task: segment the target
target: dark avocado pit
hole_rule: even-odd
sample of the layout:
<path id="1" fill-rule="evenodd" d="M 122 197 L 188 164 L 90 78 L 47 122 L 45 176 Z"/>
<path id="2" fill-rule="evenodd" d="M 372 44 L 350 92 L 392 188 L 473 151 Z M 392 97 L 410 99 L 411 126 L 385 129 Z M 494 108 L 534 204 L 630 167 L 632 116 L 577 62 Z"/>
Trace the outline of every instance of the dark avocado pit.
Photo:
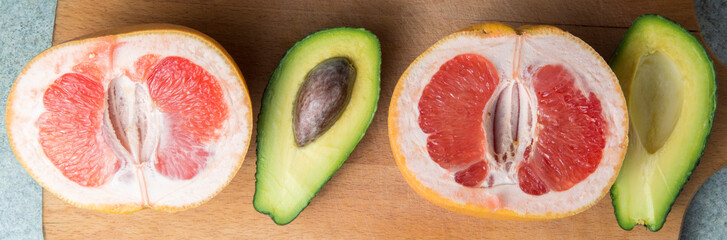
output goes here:
<path id="1" fill-rule="evenodd" d="M 293 123 L 295 141 L 298 147 L 303 147 L 316 139 L 323 133 L 330 128 L 332 124 L 336 121 L 347 104 L 350 98 L 353 82 L 355 79 L 356 71 L 347 59 L 342 57 L 336 57 L 324 61 L 311 70 L 307 75 L 303 84 L 300 89 L 295 105 L 295 111 L 293 115 Z"/>

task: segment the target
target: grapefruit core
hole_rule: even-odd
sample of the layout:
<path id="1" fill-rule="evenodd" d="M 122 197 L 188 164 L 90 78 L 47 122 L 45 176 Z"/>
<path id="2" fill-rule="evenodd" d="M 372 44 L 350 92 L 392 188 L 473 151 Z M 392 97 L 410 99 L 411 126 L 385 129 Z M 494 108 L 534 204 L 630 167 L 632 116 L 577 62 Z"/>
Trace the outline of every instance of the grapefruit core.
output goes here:
<path id="1" fill-rule="evenodd" d="M 626 150 L 628 123 L 625 101 L 615 76 L 603 59 L 589 46 L 579 39 L 557 28 L 548 26 L 527 26 L 516 29 L 497 23 L 485 23 L 457 32 L 442 39 L 417 58 L 402 75 L 394 91 L 389 112 L 389 136 L 397 164 L 408 184 L 418 193 L 437 205 L 457 212 L 483 217 L 527 220 L 560 218 L 578 213 L 593 205 L 605 195 L 618 173 Z"/>
<path id="2" fill-rule="evenodd" d="M 202 33 L 180 26 L 164 24 L 153 24 L 128 27 L 101 33 L 55 46 L 41 53 L 28 63 L 15 81 L 7 102 L 6 125 L 11 145 L 17 158 L 35 180 L 50 192 L 75 206 L 113 213 L 127 213 L 146 208 L 172 212 L 197 206 L 213 197 L 227 185 L 240 167 L 250 142 L 252 122 L 250 99 L 242 76 L 233 60 L 217 42 Z"/>

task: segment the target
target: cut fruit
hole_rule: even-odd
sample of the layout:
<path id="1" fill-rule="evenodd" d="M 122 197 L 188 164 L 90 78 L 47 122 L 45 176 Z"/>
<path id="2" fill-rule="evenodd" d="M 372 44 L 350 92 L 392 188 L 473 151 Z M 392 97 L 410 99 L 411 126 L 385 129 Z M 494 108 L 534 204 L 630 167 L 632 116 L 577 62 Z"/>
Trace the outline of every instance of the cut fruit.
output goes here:
<path id="1" fill-rule="evenodd" d="M 661 228 L 672 205 L 697 164 L 703 153 L 712 125 L 717 102 L 714 66 L 703 47 L 693 35 L 674 22 L 657 15 L 646 15 L 637 19 L 629 29 L 610 62 L 611 67 L 619 79 L 628 103 L 628 108 L 631 121 L 630 141 L 622 170 L 612 188 L 611 193 L 616 217 L 620 226 L 628 231 L 638 224 L 646 225 L 650 231 L 657 231 Z"/>
<path id="2" fill-rule="evenodd" d="M 603 59 L 589 46 L 577 38 L 557 28 L 548 26 L 528 26 L 517 29 L 498 23 L 486 23 L 474 26 L 445 37 L 417 58 L 402 75 L 395 89 L 389 111 L 389 138 L 399 168 L 408 184 L 418 193 L 433 203 L 450 210 L 474 216 L 521 220 L 548 219 L 570 216 L 586 209 L 603 197 L 617 176 L 626 149 L 628 125 L 625 100 L 615 76 Z"/>
<path id="3" fill-rule="evenodd" d="M 250 141 L 252 126 L 251 104 L 245 82 L 234 61 L 220 45 L 206 35 L 188 28 L 169 24 L 151 24 L 121 28 L 59 45 L 44 51 L 28 63 L 15 81 L 7 102 L 6 124 L 11 146 L 17 158 L 33 178 L 48 191 L 74 206 L 112 213 L 126 213 L 148 208 L 162 211 L 173 212 L 197 206 L 209 200 L 227 185 L 241 166 Z"/>
<path id="4" fill-rule="evenodd" d="M 363 29 L 345 28 L 334 28 L 317 32 L 296 43 L 286 54 L 273 74 L 264 92 L 261 109 L 258 119 L 256 189 L 253 203 L 256 211 L 269 215 L 276 224 L 282 225 L 293 221 L 347 158 L 361 139 L 371 122 L 377 107 L 380 89 L 380 70 L 381 56 L 379 42 L 375 35 Z"/>

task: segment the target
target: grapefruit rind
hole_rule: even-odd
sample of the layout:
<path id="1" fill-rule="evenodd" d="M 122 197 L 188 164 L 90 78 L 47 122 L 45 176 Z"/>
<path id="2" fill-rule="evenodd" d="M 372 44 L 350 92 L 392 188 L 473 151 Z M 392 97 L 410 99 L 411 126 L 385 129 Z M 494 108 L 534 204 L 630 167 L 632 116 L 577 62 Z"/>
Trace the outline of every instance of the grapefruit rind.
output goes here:
<path id="1" fill-rule="evenodd" d="M 21 71 L 11 89 L 6 106 L 6 124 L 9 141 L 12 149 L 19 162 L 42 187 L 60 199 L 74 206 L 108 213 L 123 214 L 135 212 L 147 208 L 151 208 L 159 211 L 174 212 L 196 207 L 210 200 L 229 184 L 243 163 L 246 152 L 249 146 L 252 130 L 252 117 L 251 104 L 248 89 L 240 70 L 232 58 L 218 42 L 206 35 L 193 29 L 173 24 L 144 24 L 124 27 L 101 32 L 81 37 L 77 39 L 57 45 L 42 52 L 33 58 Z M 45 155 L 37 155 L 43 150 L 29 151 L 20 151 L 17 145 L 28 146 L 36 143 L 19 140 L 18 135 L 28 134 L 14 126 L 35 121 L 26 117 L 29 115 L 19 111 L 26 111 L 36 109 L 26 107 L 30 104 L 40 105 L 19 92 L 18 81 L 23 79 L 32 68 L 36 67 L 38 62 L 57 62 L 45 58 L 61 51 L 68 51 L 68 48 L 82 48 L 86 45 L 95 45 L 94 41 L 104 41 L 108 39 L 121 39 L 129 37 L 142 37 L 146 35 L 177 35 L 199 43 L 222 59 L 229 68 L 231 79 L 237 79 L 243 95 L 239 96 L 224 95 L 228 104 L 240 105 L 239 114 L 245 117 L 236 121 L 225 121 L 224 128 L 246 128 L 238 134 L 243 135 L 231 137 L 242 141 L 241 145 L 228 144 L 236 148 L 241 147 L 230 158 L 234 160 L 230 166 L 229 173 L 210 194 L 190 203 L 177 203 L 146 206 L 136 202 L 106 204 L 102 203 L 84 202 L 83 188 L 80 187 L 81 197 L 68 197 L 66 192 L 62 192 L 56 189 L 55 185 L 64 184 L 66 189 L 73 189 L 74 193 L 78 193 L 79 186 L 62 176 L 61 172 L 49 162 L 40 159 L 46 159 Z M 54 76 L 59 76 L 59 65 L 55 66 L 55 74 L 48 74 Z M 46 180 L 47 175 L 54 175 L 55 180 L 51 181 Z M 230 83 L 219 82 L 224 87 L 230 87 Z M 74 52 L 69 52 L 62 57 L 72 56 Z M 201 178 L 196 178 L 185 185 L 189 185 Z M 44 80 L 51 81 L 56 78 L 52 77 Z M 43 94 L 35 90 L 33 94 Z M 193 194 L 193 191 L 180 194 Z M 30 133 L 37 135 L 38 131 Z M 160 200 L 167 197 L 163 196 Z"/>
<path id="2" fill-rule="evenodd" d="M 592 206 L 605 195 L 614 181 L 620 168 L 627 144 L 628 119 L 626 115 L 626 106 L 616 78 L 601 57 L 588 45 L 579 39 L 557 28 L 550 26 L 523 26 L 516 30 L 504 24 L 498 23 L 485 23 L 470 27 L 445 37 L 421 54 L 402 75 L 395 88 L 389 110 L 389 137 L 393 153 L 398 167 L 407 183 L 419 194 L 429 201 L 448 210 L 472 216 L 512 220 L 537 220 L 561 218 L 576 214 Z M 617 114 L 607 121 L 613 125 L 608 128 L 615 132 L 607 144 L 608 158 L 604 157 L 598 170 L 581 183 L 585 182 L 600 171 L 608 178 L 602 179 L 601 188 L 595 189 L 588 201 L 568 209 L 534 212 L 526 210 L 502 207 L 502 202 L 497 198 L 488 197 L 486 193 L 476 194 L 464 187 L 452 185 L 450 187 L 463 189 L 458 195 L 469 194 L 473 196 L 469 201 L 456 200 L 454 196 L 432 188 L 438 184 L 425 184 L 426 180 L 413 171 L 409 162 L 414 161 L 435 165 L 430 171 L 437 171 L 438 167 L 432 161 L 426 153 L 425 144 L 413 142 L 414 149 L 406 149 L 405 145 L 426 137 L 416 125 L 416 117 L 405 119 L 401 117 L 402 111 L 418 112 L 410 106 L 404 110 L 402 105 L 414 105 L 418 98 L 415 94 L 402 97 L 406 88 L 423 88 L 423 84 L 419 84 L 406 81 L 413 74 L 421 74 L 415 66 L 425 64 L 428 72 L 433 72 L 446 61 L 458 53 L 470 52 L 478 46 L 458 46 L 456 40 L 465 39 L 471 41 L 477 41 L 483 39 L 495 39 L 513 37 L 519 35 L 542 36 L 551 35 L 569 41 L 590 57 L 598 67 L 606 70 L 602 83 L 610 92 L 619 93 L 608 97 L 602 104 Z M 512 61 L 501 65 L 493 62 L 500 72 L 513 72 Z M 427 60 L 426 56 L 436 54 L 436 52 L 454 52 L 434 60 Z M 418 76 L 423 79 L 428 79 L 426 74 Z M 434 180 L 439 184 L 448 184 L 450 183 Z M 443 170 L 437 174 L 447 174 Z M 560 204 L 571 206 L 573 204 Z"/>

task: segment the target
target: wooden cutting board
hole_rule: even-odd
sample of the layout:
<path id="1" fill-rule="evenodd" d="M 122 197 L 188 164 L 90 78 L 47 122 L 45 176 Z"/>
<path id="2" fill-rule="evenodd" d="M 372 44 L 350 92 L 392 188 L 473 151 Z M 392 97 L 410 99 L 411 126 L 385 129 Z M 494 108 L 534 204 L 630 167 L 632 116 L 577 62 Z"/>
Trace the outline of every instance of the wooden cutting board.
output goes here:
<path id="1" fill-rule="evenodd" d="M 114 215 L 76 208 L 45 192 L 43 220 L 46 237 L 50 239 L 109 239 L 122 238 L 155 239 L 205 239 L 311 238 L 320 239 L 381 238 L 477 238 L 513 239 L 542 238 L 587 238 L 591 239 L 634 238 L 677 239 L 685 208 L 698 187 L 713 173 L 727 164 L 727 127 L 720 123 L 727 112 L 724 107 L 718 109 L 713 130 L 704 157 L 675 203 L 662 230 L 653 234 L 641 226 L 631 231 L 624 231 L 617 225 L 609 196 L 602 199 L 595 207 L 575 216 L 558 220 L 534 222 L 503 221 L 477 218 L 449 212 L 426 201 L 409 188 L 396 167 L 387 136 L 387 115 L 390 98 L 399 76 L 418 55 L 439 39 L 466 26 L 487 21 L 500 21 L 516 26 L 527 24 L 547 24 L 557 26 L 581 38 L 608 60 L 631 22 L 641 14 L 658 13 L 674 20 L 695 34 L 700 35 L 691 0 L 642 1 L 638 0 L 619 1 L 613 0 L 576 2 L 572 0 L 480 1 L 390 1 L 368 0 L 307 1 L 299 0 L 282 1 L 264 0 L 245 1 L 225 0 L 156 1 L 138 0 L 59 0 L 53 44 L 102 30 L 133 24 L 161 22 L 185 25 L 199 30 L 218 40 L 235 59 L 247 81 L 254 110 L 257 115 L 263 90 L 278 61 L 294 42 L 317 30 L 340 26 L 364 27 L 376 34 L 381 41 L 382 53 L 381 97 L 374 120 L 366 135 L 349 159 L 298 218 L 287 226 L 277 226 L 267 216 L 257 213 L 252 206 L 255 166 L 255 150 L 252 144 L 242 167 L 232 182 L 217 197 L 197 208 L 172 214 L 148 210 L 126 215 Z M 727 79 L 727 67 L 717 61 L 716 66 L 718 79 Z M 721 87 L 718 93 L 721 107 L 726 104 L 727 88 Z"/>

